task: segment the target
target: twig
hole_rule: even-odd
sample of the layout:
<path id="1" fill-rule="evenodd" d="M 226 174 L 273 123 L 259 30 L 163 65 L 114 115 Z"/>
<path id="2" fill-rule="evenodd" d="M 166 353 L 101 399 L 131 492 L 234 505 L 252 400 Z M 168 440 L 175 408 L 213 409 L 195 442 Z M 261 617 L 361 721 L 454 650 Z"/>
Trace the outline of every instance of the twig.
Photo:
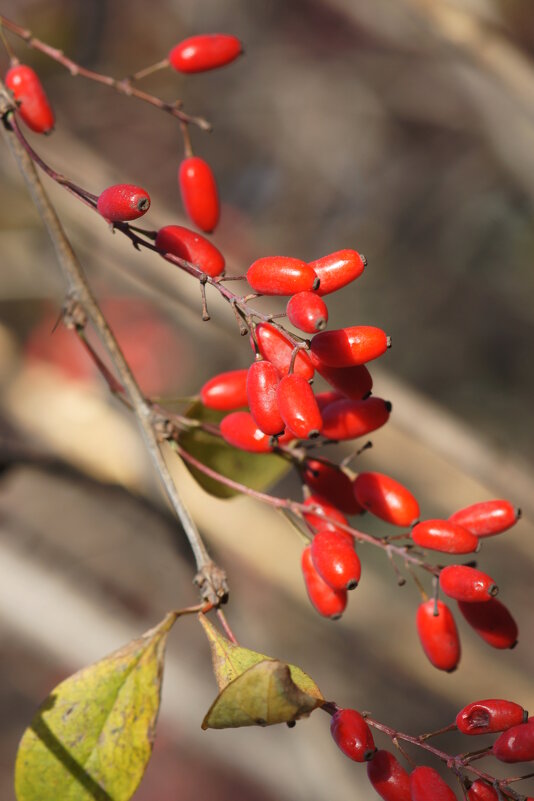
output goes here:
<path id="1" fill-rule="evenodd" d="M 67 289 L 66 308 L 68 320 L 73 327 L 83 327 L 85 316 L 90 320 L 109 354 L 115 369 L 130 400 L 150 456 L 164 486 L 167 495 L 182 525 L 190 543 L 196 562 L 198 572 L 195 581 L 198 585 L 203 599 L 216 605 L 226 599 L 228 591 L 225 573 L 211 560 L 197 529 L 175 486 L 161 451 L 155 431 L 155 424 L 163 422 L 147 402 L 140 390 L 128 364 L 92 293 L 81 266 L 63 229 L 60 221 L 42 185 L 31 158 L 18 139 L 10 122 L 14 107 L 4 84 L 0 80 L 0 112 L 3 120 L 2 131 L 7 144 L 17 163 L 35 205 L 50 235 Z"/>

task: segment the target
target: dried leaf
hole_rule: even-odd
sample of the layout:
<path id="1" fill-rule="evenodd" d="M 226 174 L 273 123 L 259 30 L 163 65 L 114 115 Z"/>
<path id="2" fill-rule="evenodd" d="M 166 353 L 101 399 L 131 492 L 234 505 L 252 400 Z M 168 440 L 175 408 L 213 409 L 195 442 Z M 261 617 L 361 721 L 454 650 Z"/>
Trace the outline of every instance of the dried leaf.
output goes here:
<path id="1" fill-rule="evenodd" d="M 263 726 L 295 721 L 308 715 L 322 703 L 318 699 L 304 692 L 293 682 L 289 666 L 281 661 L 267 659 L 256 664 L 243 672 L 223 689 L 213 703 L 202 724 L 203 729 L 211 728 L 218 729 L 258 725 Z"/>

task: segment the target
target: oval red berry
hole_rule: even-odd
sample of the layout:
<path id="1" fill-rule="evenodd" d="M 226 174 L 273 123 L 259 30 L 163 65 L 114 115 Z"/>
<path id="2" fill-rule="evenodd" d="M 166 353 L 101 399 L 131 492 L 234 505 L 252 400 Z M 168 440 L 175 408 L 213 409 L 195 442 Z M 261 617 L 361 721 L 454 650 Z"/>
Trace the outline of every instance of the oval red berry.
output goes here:
<path id="1" fill-rule="evenodd" d="M 155 243 L 156 247 L 163 253 L 169 253 L 191 263 L 204 273 L 212 277 L 216 277 L 224 271 L 225 265 L 225 259 L 219 250 L 208 240 L 200 234 L 182 226 L 170 225 L 162 228 L 158 231 Z"/>
<path id="2" fill-rule="evenodd" d="M 335 590 L 327 584 L 314 567 L 311 555 L 311 546 L 307 546 L 303 551 L 301 563 L 304 580 L 306 588 L 310 601 L 318 613 L 325 617 L 332 619 L 337 619 L 341 616 L 345 609 L 347 604 L 347 590 Z"/>
<path id="3" fill-rule="evenodd" d="M 370 730 L 362 715 L 354 709 L 340 709 L 331 718 L 331 733 L 334 740 L 343 753 L 351 759 L 358 762 L 370 761 L 377 750 Z"/>
<path id="4" fill-rule="evenodd" d="M 307 291 L 301 291 L 292 296 L 288 302 L 286 310 L 289 321 L 297 328 L 307 333 L 314 334 L 322 330 L 326 327 L 328 320 L 328 310 L 326 304 L 318 295 L 313 292 Z"/>
<path id="5" fill-rule="evenodd" d="M 97 210 L 103 217 L 112 222 L 129 221 L 137 219 L 145 214 L 150 207 L 150 198 L 147 192 L 140 187 L 128 184 L 112 185 L 103 191 L 98 198 L 97 203 Z"/>
<path id="6" fill-rule="evenodd" d="M 309 525 L 315 530 L 329 530 L 344 534 L 348 537 L 349 542 L 353 542 L 352 536 L 336 525 L 336 522 L 348 526 L 348 520 L 337 508 L 320 496 L 312 494 L 304 501 L 304 505 L 308 507 L 317 507 L 313 511 L 303 512 L 303 516 Z M 330 521 L 325 519 L 330 517 Z"/>
<path id="7" fill-rule="evenodd" d="M 311 344 L 311 351 L 327 366 L 339 368 L 363 364 L 379 357 L 386 351 L 389 345 L 389 339 L 383 330 L 370 326 L 354 326 L 337 330 L 319 332 L 313 338 Z"/>
<path id="8" fill-rule="evenodd" d="M 278 407 L 280 414 L 286 425 L 299 439 L 306 439 L 318 436 L 322 427 L 322 418 L 312 389 L 306 379 L 299 375 L 294 373 L 283 377 L 278 385 L 277 392 Z"/>
<path id="9" fill-rule="evenodd" d="M 361 564 L 359 558 L 354 549 L 353 543 L 349 542 L 347 535 L 327 530 L 321 530 L 314 537 L 311 547 L 313 563 L 317 571 L 321 576 L 334 590 L 353 590 L 357 585 L 361 576 Z"/>
<path id="10" fill-rule="evenodd" d="M 493 745 L 492 750 L 493 755 L 501 761 L 508 763 L 514 763 L 534 760 L 534 723 L 528 722 L 523 724 L 515 726 L 502 733 Z"/>
<path id="11" fill-rule="evenodd" d="M 481 571 L 466 565 L 450 565 L 441 570 L 439 578 L 440 587 L 445 594 L 454 599 L 469 602 L 487 601 L 497 594 L 498 588 L 493 579 Z"/>
<path id="12" fill-rule="evenodd" d="M 385 474 L 374 472 L 363 472 L 358 475 L 354 482 L 354 490 L 357 501 L 365 509 L 381 519 L 394 525 L 405 527 L 412 525 L 419 517 L 420 512 L 418 503 L 414 496 L 401 484 Z"/>
<path id="13" fill-rule="evenodd" d="M 203 404 L 209 408 L 222 411 L 232 411 L 241 407 L 246 406 L 248 402 L 246 386 L 248 369 L 239 369 L 218 374 L 207 381 L 202 387 L 200 391 L 200 397 Z"/>
<path id="14" fill-rule="evenodd" d="M 281 256 L 272 256 L 259 258 L 248 268 L 246 275 L 247 281 L 255 292 L 267 295 L 289 295 L 311 289 L 319 282 L 312 268 L 305 262 L 297 258 Z"/>
<path id="15" fill-rule="evenodd" d="M 363 273 L 365 265 L 365 260 L 360 254 L 353 250 L 348 249 L 338 251 L 311 262 L 310 265 L 313 268 L 320 280 L 320 285 L 316 293 L 321 296 L 331 293 L 345 286 Z"/>
<path id="16" fill-rule="evenodd" d="M 506 500 L 492 500 L 474 504 L 461 510 L 450 516 L 449 520 L 463 526 L 472 533 L 479 537 L 493 536 L 502 533 L 514 525 L 521 516 L 521 510 Z"/>
<path id="17" fill-rule="evenodd" d="M 474 735 L 505 731 L 513 726 L 528 722 L 528 712 L 520 705 L 510 701 L 501 699 L 487 699 L 468 704 L 456 715 L 456 724 L 460 732 L 469 735 Z"/>
<path id="18" fill-rule="evenodd" d="M 258 427 L 265 433 L 269 435 L 279 435 L 285 431 L 285 423 L 279 411 L 277 397 L 277 389 L 280 379 L 276 367 L 270 362 L 262 360 L 253 363 L 248 370 L 247 379 L 247 393 L 249 409 Z"/>
<path id="19" fill-rule="evenodd" d="M 334 440 L 343 440 L 352 439 L 363 436 L 381 427 L 388 421 L 391 409 L 391 404 L 378 397 L 372 396 L 364 400 L 355 400 L 345 399 L 339 400 L 325 407 L 322 413 L 323 424 L 322 433 L 324 437 Z"/>
<path id="20" fill-rule="evenodd" d="M 290 367 L 294 346 L 290 340 L 274 326 L 268 323 L 260 323 L 255 327 L 255 332 L 258 349 L 261 355 L 265 360 L 273 363 L 279 372 L 281 376 L 287 375 Z M 300 350 L 296 357 L 294 364 L 294 373 L 302 376 L 308 380 L 314 376 L 314 369 L 308 355 L 304 350 Z M 251 338 L 251 344 L 254 349 L 254 344 Z"/>
<path id="21" fill-rule="evenodd" d="M 36 133 L 50 133 L 54 127 L 55 121 L 53 112 L 44 89 L 39 78 L 34 70 L 27 65 L 17 64 L 9 69 L 5 77 L 5 84 L 11 90 L 18 105 L 18 113 L 26 125 Z"/>
<path id="22" fill-rule="evenodd" d="M 410 778 L 410 785 L 412 796 L 412 801 L 456 801 L 456 795 L 441 777 L 435 769 L 424 766 L 419 766 L 414 769 Z"/>
<path id="23" fill-rule="evenodd" d="M 190 37 L 177 44 L 170 52 L 168 57 L 171 65 L 177 71 L 188 74 L 202 72 L 222 67 L 234 61 L 243 51 L 243 47 L 241 41 L 233 35 L 218 33 L 204 34 Z"/>
<path id="24" fill-rule="evenodd" d="M 179 167 L 178 178 L 183 204 L 187 215 L 195 225 L 208 234 L 214 230 L 219 220 L 220 208 L 217 186 L 213 172 L 207 162 L 200 157 L 192 156 L 183 160 Z"/>
<path id="25" fill-rule="evenodd" d="M 359 400 L 370 394 L 373 386 L 373 382 L 371 374 L 365 365 L 357 365 L 350 367 L 338 368 L 330 367 L 323 362 L 313 351 L 310 351 L 310 359 L 314 367 L 325 380 L 336 390 L 346 397 L 355 400 Z"/>
<path id="26" fill-rule="evenodd" d="M 384 801 L 412 801 L 410 787 L 410 777 L 406 770 L 402 767 L 394 755 L 385 750 L 378 750 L 373 757 L 367 764 L 367 772 L 369 780 L 375 790 Z"/>
<path id="27" fill-rule="evenodd" d="M 515 647 L 518 637 L 518 627 L 513 617 L 505 605 L 496 598 L 482 602 L 470 602 L 458 601 L 458 606 L 465 619 L 481 638 L 491 646 L 498 649 L 507 649 Z"/>
<path id="28" fill-rule="evenodd" d="M 438 600 L 436 604 L 433 599 L 421 603 L 417 610 L 416 623 L 418 635 L 425 654 L 433 666 L 440 670 L 451 672 L 455 670 L 460 659 L 461 653 L 458 631 L 452 614 L 447 606 L 442 602 Z"/>
<path id="29" fill-rule="evenodd" d="M 462 527 L 447 520 L 433 519 L 420 522 L 411 530 L 411 537 L 414 543 L 424 548 L 452 554 L 463 554 L 478 551 L 480 544 L 477 537 Z"/>
<path id="30" fill-rule="evenodd" d="M 271 438 L 260 430 L 249 412 L 241 411 L 235 411 L 224 417 L 220 424 L 220 431 L 222 436 L 229 444 L 242 450 L 253 452 L 262 453 L 270 452 L 272 448 L 270 440 Z"/>
<path id="31" fill-rule="evenodd" d="M 357 502 L 352 489 L 352 482 L 348 475 L 338 467 L 316 460 L 310 459 L 306 463 L 302 472 L 302 479 L 307 486 L 345 514 L 360 514 L 363 510 Z"/>

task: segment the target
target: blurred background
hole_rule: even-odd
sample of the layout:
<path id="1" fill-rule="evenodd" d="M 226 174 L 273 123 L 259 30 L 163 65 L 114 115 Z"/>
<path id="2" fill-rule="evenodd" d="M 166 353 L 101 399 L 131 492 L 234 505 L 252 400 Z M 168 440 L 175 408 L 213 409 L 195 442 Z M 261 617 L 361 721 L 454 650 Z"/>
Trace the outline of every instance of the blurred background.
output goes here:
<path id="1" fill-rule="evenodd" d="M 208 498 L 179 465 L 173 464 L 177 480 L 213 552 L 228 571 L 233 595 L 227 615 L 242 644 L 299 664 L 315 678 L 325 695 L 414 734 L 443 726 L 471 699 L 506 696 L 534 708 L 531 682 L 534 630 L 531 604 L 534 458 L 532 341 L 534 334 L 534 6 L 527 0 L 154 0 L 3 0 L 2 12 L 85 66 L 120 78 L 163 58 L 175 43 L 195 33 L 225 31 L 242 38 L 247 55 L 222 71 L 187 77 L 166 71 L 147 78 L 142 87 L 213 122 L 213 134 L 192 129 L 194 152 L 210 161 L 219 182 L 224 212 L 214 240 L 237 275 L 259 256 L 280 253 L 311 260 L 344 247 L 365 252 L 369 266 L 356 284 L 328 300 L 332 328 L 358 323 L 382 326 L 393 338 L 393 347 L 373 370 L 376 393 L 393 401 L 392 418 L 357 464 L 390 473 L 415 491 L 426 517 L 437 517 L 484 498 L 507 497 L 525 511 L 518 528 L 485 544 L 478 564 L 493 576 L 520 625 L 520 644 L 514 652 L 492 652 L 459 620 L 464 649 L 458 672 L 444 676 L 427 665 L 413 626 L 418 593 L 411 582 L 401 590 L 381 554 L 363 552 L 364 578 L 341 622 L 320 621 L 305 598 L 299 567 L 301 543 L 281 517 L 244 499 L 226 502 Z M 40 702 L 61 678 L 106 654 L 161 619 L 167 609 L 195 602 L 191 558 L 148 464 L 135 424 L 112 399 L 69 331 L 54 328 L 65 295 L 52 249 L 9 153 L 0 153 L 2 280 L 0 284 L 0 674 L 0 797 L 12 801 L 12 769 L 18 740 Z M 134 799 L 279 799 L 374 798 L 364 772 L 332 747 L 326 719 L 318 713 L 294 729 L 200 732 L 200 723 L 215 694 L 206 645 L 194 619 L 179 622 L 171 638 L 159 732 L 152 762 Z M 98 297 L 146 393 L 168 396 L 193 394 L 214 372 L 250 364 L 250 352 L 227 309 L 209 295 L 211 322 L 201 323 L 198 286 L 149 253 L 137 253 L 99 218 L 46 179 L 46 185 Z M 175 175 L 184 150 L 177 121 L 139 102 L 77 77 L 8 34 L 18 57 L 38 70 L 56 111 L 57 129 L 49 139 L 28 136 L 48 162 L 96 194 L 111 183 L 138 183 L 149 190 L 153 203 L 144 227 L 185 223 Z M 298 483 L 289 476 L 276 492 L 298 498 Z M 387 528 L 365 518 L 362 529 L 384 534 Z"/>

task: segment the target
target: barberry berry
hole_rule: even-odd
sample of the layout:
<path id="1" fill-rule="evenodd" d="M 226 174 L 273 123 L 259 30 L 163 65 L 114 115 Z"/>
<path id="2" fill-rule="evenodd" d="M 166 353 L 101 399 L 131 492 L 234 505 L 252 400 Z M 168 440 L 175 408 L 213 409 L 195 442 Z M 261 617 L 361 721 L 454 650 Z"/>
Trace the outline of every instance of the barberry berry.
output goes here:
<path id="1" fill-rule="evenodd" d="M 439 600 L 430 599 L 420 604 L 417 611 L 416 622 L 418 635 L 425 654 L 433 666 L 443 671 L 450 672 L 456 670 L 461 654 L 460 642 L 456 625 L 452 614 L 447 606 Z"/>
<path id="2" fill-rule="evenodd" d="M 245 411 L 235 411 L 225 416 L 220 423 L 220 432 L 225 441 L 237 448 L 247 451 L 261 453 L 272 451 L 271 438 L 259 429 L 251 414 Z"/>
<path id="3" fill-rule="evenodd" d="M 243 51 L 242 42 L 236 37 L 230 34 L 214 33 L 193 36 L 186 39 L 177 44 L 170 52 L 168 58 L 171 65 L 177 71 L 188 74 L 202 72 L 222 67 L 234 61 Z"/>
<path id="4" fill-rule="evenodd" d="M 253 363 L 249 368 L 247 376 L 247 393 L 249 409 L 257 425 L 267 435 L 278 435 L 284 432 L 285 424 L 278 407 L 277 392 L 279 381 L 279 374 L 275 366 L 270 361 L 260 360 Z"/>
<path id="5" fill-rule="evenodd" d="M 343 753 L 351 759 L 358 762 L 364 762 L 372 759 L 376 751 L 376 747 L 369 727 L 360 713 L 352 709 L 339 709 L 331 718 L 331 733 L 334 740 Z"/>
<path id="6" fill-rule="evenodd" d="M 337 391 L 347 398 L 355 400 L 359 400 L 370 394 L 373 386 L 373 381 L 370 373 L 365 365 L 357 365 L 350 367 L 335 368 L 327 365 L 311 350 L 309 354 L 312 363 L 315 368 L 324 379 Z"/>
<path id="7" fill-rule="evenodd" d="M 478 779 L 472 783 L 468 790 L 466 795 L 467 801 L 499 801 L 499 797 L 496 790 L 486 782 L 480 779 Z"/>
<path id="8" fill-rule="evenodd" d="M 312 390 L 307 380 L 300 375 L 293 373 L 282 378 L 278 384 L 277 393 L 278 410 L 286 426 L 300 439 L 306 439 L 318 436 L 322 427 L 322 418 Z"/>
<path id="9" fill-rule="evenodd" d="M 390 340 L 383 330 L 370 326 L 354 326 L 346 328 L 321 332 L 315 335 L 311 342 L 311 350 L 323 363 L 330 367 L 342 368 L 366 363 L 381 356 L 389 346 Z"/>
<path id="10" fill-rule="evenodd" d="M 302 478 L 307 486 L 345 514 L 349 515 L 360 514 L 363 510 L 356 500 L 353 492 L 351 479 L 340 467 L 316 460 L 309 459 L 305 464 L 302 473 Z"/>
<path id="11" fill-rule="evenodd" d="M 246 385 L 248 369 L 238 369 L 218 374 L 207 381 L 202 387 L 200 391 L 200 397 L 203 404 L 209 408 L 222 411 L 232 411 L 247 405 L 248 402 Z"/>
<path id="12" fill-rule="evenodd" d="M 170 225 L 162 228 L 158 231 L 155 242 L 156 247 L 163 253 L 169 253 L 191 263 L 204 273 L 212 277 L 216 277 L 224 271 L 225 265 L 225 259 L 219 250 L 208 240 L 200 234 L 182 226 Z"/>
<path id="13" fill-rule="evenodd" d="M 510 728 L 527 722 L 529 713 L 518 704 L 504 699 L 486 699 L 468 704 L 457 714 L 455 722 L 460 732 L 469 735 L 474 735 L 505 731 Z"/>
<path id="14" fill-rule="evenodd" d="M 148 210 L 150 206 L 150 198 L 147 192 L 140 187 L 128 184 L 121 184 L 111 186 L 104 190 L 99 196 L 97 202 L 97 211 L 106 219 L 112 222 L 129 221 L 137 219 L 145 214 Z"/>
<path id="15" fill-rule="evenodd" d="M 214 230 L 219 220 L 220 210 L 218 191 L 214 175 L 208 163 L 200 157 L 192 156 L 186 158 L 181 162 L 178 172 L 178 180 L 184 207 L 188 216 L 195 225 L 205 232 L 210 233 Z"/>
<path id="16" fill-rule="evenodd" d="M 47 134 L 51 132 L 54 127 L 55 121 L 54 115 L 46 94 L 41 82 L 35 71 L 29 66 L 21 64 L 16 64 L 9 69 L 5 77 L 5 84 L 11 90 L 18 105 L 18 113 L 26 125 L 35 132 Z"/>
<path id="17" fill-rule="evenodd" d="M 258 323 L 255 328 L 256 341 L 259 352 L 264 359 L 273 363 L 282 377 L 288 373 L 294 348 L 293 344 L 282 332 L 270 323 Z M 309 380 L 314 376 L 314 369 L 307 353 L 301 349 L 297 355 L 294 364 L 294 372 Z M 251 338 L 251 343 L 254 350 L 254 342 Z"/>
<path id="18" fill-rule="evenodd" d="M 344 440 L 358 438 L 378 429 L 388 421 L 391 409 L 391 404 L 378 397 L 372 396 L 364 400 L 356 400 L 344 399 L 338 400 L 326 406 L 322 412 L 323 425 L 321 434 L 328 439 L 337 440 Z"/>
<path id="19" fill-rule="evenodd" d="M 347 590 L 334 590 L 319 574 L 315 568 L 311 554 L 311 544 L 303 550 L 301 563 L 304 580 L 306 588 L 310 601 L 318 613 L 325 617 L 332 619 L 339 619 L 347 606 Z"/>
<path id="20" fill-rule="evenodd" d="M 372 759 L 367 763 L 367 773 L 371 784 L 380 797 L 385 801 L 412 801 L 410 787 L 410 777 L 406 770 L 400 764 L 393 754 L 386 750 L 377 750 Z"/>
<path id="21" fill-rule="evenodd" d="M 503 732 L 498 738 L 493 745 L 492 750 L 493 755 L 502 762 L 511 763 L 521 762 L 534 760 L 534 723 L 528 722 L 510 728 Z"/>
<path id="22" fill-rule="evenodd" d="M 466 565 L 449 565 L 440 571 L 439 581 L 442 591 L 451 598 L 467 602 L 487 601 L 498 593 L 498 588 L 493 579 L 481 571 Z"/>
<path id="23" fill-rule="evenodd" d="M 410 786 L 412 797 L 412 801 L 456 801 L 456 797 L 454 793 L 435 769 L 425 766 L 418 766 L 412 772 L 410 778 Z"/>
<path id="24" fill-rule="evenodd" d="M 505 649 L 514 648 L 517 643 L 518 635 L 518 627 L 513 617 L 505 605 L 496 598 L 492 598 L 487 601 L 481 602 L 470 602 L 458 601 L 458 607 L 467 622 L 485 642 L 497 649 Z"/>
<path id="25" fill-rule="evenodd" d="M 349 541 L 350 534 L 321 529 L 314 537 L 311 546 L 311 552 L 314 566 L 323 579 L 335 590 L 352 590 L 357 586 L 361 576 L 361 564 L 359 558 L 354 549 L 353 542 Z"/>
<path id="26" fill-rule="evenodd" d="M 320 285 L 316 293 L 322 296 L 338 290 L 354 280 L 362 274 L 364 270 L 366 262 L 360 254 L 353 250 L 345 249 L 333 253 L 310 262 L 310 266 L 314 269 L 320 280 Z"/>
<path id="27" fill-rule="evenodd" d="M 387 475 L 376 472 L 361 472 L 354 481 L 354 490 L 357 501 L 365 509 L 381 519 L 394 525 L 405 527 L 412 525 L 416 522 L 420 515 L 419 505 L 414 496 L 401 484 Z"/>
<path id="28" fill-rule="evenodd" d="M 506 500 L 492 500 L 474 504 L 459 511 L 450 516 L 449 520 L 462 526 L 478 537 L 485 537 L 500 534 L 514 525 L 521 516 L 521 510 Z"/>
<path id="29" fill-rule="evenodd" d="M 303 291 L 310 290 L 319 284 L 319 280 L 311 267 L 305 262 L 297 258 L 280 256 L 258 258 L 248 269 L 246 275 L 247 280 L 254 291 L 266 295 L 292 295 Z"/>
<path id="30" fill-rule="evenodd" d="M 301 291 L 293 295 L 287 303 L 286 311 L 289 321 L 297 328 L 307 333 L 314 334 L 322 330 L 326 327 L 328 320 L 328 310 L 324 301 L 316 293 L 308 291 Z"/>
<path id="31" fill-rule="evenodd" d="M 477 551 L 481 545 L 478 538 L 462 527 L 447 520 L 433 519 L 420 522 L 411 530 L 411 537 L 414 543 L 424 548 L 452 554 L 463 554 Z"/>

